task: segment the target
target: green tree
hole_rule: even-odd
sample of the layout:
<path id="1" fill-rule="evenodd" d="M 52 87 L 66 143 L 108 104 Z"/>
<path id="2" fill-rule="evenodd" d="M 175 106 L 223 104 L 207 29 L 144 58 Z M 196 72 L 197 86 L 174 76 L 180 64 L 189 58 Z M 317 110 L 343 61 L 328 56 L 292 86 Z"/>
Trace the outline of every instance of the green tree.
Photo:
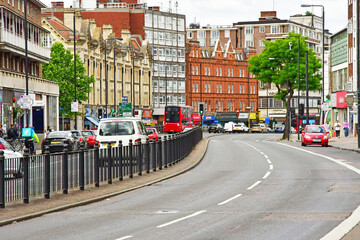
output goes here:
<path id="1" fill-rule="evenodd" d="M 51 49 L 51 59 L 49 63 L 43 65 L 43 78 L 55 81 L 59 83 L 59 104 L 63 111 L 66 116 L 71 117 L 75 115 L 71 110 L 71 104 L 75 99 L 75 89 L 74 66 L 74 62 L 73 55 L 70 51 L 65 49 L 63 44 L 59 42 L 55 42 Z M 84 64 L 80 59 L 79 55 L 76 55 L 76 75 L 77 79 L 76 84 L 76 92 L 77 100 L 80 104 L 88 99 L 88 95 L 91 91 L 91 84 L 95 81 L 93 75 L 89 77 L 85 75 L 86 71 Z"/>
<path id="2" fill-rule="evenodd" d="M 308 51 L 308 82 L 309 90 L 313 91 L 320 90 L 322 77 L 319 71 L 322 66 L 319 58 L 316 57 L 312 49 L 309 49 L 305 40 L 307 39 L 298 34 L 291 32 L 287 38 L 278 40 L 274 42 L 269 41 L 265 41 L 265 49 L 261 54 L 251 57 L 248 61 L 250 65 L 248 70 L 255 75 L 257 79 L 266 84 L 274 84 L 277 90 L 277 92 L 273 98 L 282 100 L 287 109 L 287 116 L 289 116 L 290 106 L 290 100 L 294 94 L 294 90 L 298 89 L 298 52 L 299 46 L 298 42 L 300 37 L 300 91 L 306 90 L 306 84 L 305 77 L 306 73 L 305 56 L 305 51 Z M 283 138 L 288 138 L 289 121 L 286 121 Z M 287 76 L 287 66 L 288 68 L 288 79 Z M 291 50 L 290 49 L 289 45 L 292 45 Z"/>

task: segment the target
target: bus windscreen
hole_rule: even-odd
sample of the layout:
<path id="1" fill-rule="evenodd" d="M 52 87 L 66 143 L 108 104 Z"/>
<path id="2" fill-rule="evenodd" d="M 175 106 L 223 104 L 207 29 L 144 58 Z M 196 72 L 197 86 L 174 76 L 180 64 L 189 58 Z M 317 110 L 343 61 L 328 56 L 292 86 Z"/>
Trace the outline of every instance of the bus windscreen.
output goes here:
<path id="1" fill-rule="evenodd" d="M 166 107 L 165 112 L 166 116 L 165 117 L 167 123 L 178 123 L 180 119 L 180 107 Z"/>

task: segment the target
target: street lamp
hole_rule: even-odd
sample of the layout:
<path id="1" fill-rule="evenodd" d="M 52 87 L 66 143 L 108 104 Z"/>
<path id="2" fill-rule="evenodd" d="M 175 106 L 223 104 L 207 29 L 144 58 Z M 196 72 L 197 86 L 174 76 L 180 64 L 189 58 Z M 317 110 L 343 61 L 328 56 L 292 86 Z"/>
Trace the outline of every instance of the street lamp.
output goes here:
<path id="1" fill-rule="evenodd" d="M 360 148 L 360 78 L 359 80 L 360 73 L 360 69 L 358 64 L 357 69 L 357 117 L 358 121 L 357 126 L 357 132 L 358 148 Z M 359 59 L 360 53 L 359 44 L 360 34 L 359 30 L 360 18 L 359 13 L 360 15 L 359 6 L 360 2 L 357 0 L 356 3 L 356 7 L 357 11 L 356 16 L 356 23 L 357 21 L 356 27 L 357 25 L 356 32 L 356 39 L 357 39 L 356 43 L 357 55 L 356 59 Z"/>
<path id="2" fill-rule="evenodd" d="M 135 53 L 137 53 L 134 48 L 131 48 L 132 54 L 132 88 L 132 98 L 133 108 L 135 109 L 135 75 L 135 60 L 140 60 L 144 58 L 144 54 L 140 52 L 137 54 Z M 140 92 L 141 85 L 140 87 L 140 82 L 139 83 L 139 95 L 141 95 L 141 90 Z M 139 106 L 140 108 L 141 104 L 139 101 Z M 140 81 L 140 74 L 139 76 L 139 81 Z"/>
<path id="3" fill-rule="evenodd" d="M 323 20 L 322 29 L 322 77 L 323 81 L 322 86 L 322 94 L 321 101 L 322 103 L 325 101 L 324 92 L 324 85 L 325 81 L 324 76 L 324 57 L 325 59 L 324 52 L 325 34 L 324 26 L 325 24 L 325 15 L 324 6 L 322 5 L 306 4 L 302 4 L 301 7 L 321 7 L 322 9 L 322 22 Z M 324 122 L 324 117 L 322 111 L 321 113 L 321 124 L 325 123 Z"/>
<path id="4" fill-rule="evenodd" d="M 24 12 L 25 18 L 24 27 L 25 35 L 24 33 L 25 41 L 25 66 L 26 84 L 26 95 L 28 98 L 29 90 L 29 86 L 28 81 L 29 83 L 28 76 L 28 37 L 27 18 L 27 0 L 24 0 Z M 27 127 L 26 125 L 30 124 L 30 114 L 28 109 L 26 110 L 25 123 L 25 127 Z"/>
<path id="5" fill-rule="evenodd" d="M 106 119 L 108 116 L 108 74 L 107 57 L 107 41 L 111 41 L 115 42 L 117 40 L 124 40 L 121 38 L 109 38 L 104 40 L 105 62 L 105 82 L 106 96 L 106 100 L 105 109 Z M 115 64 L 115 54 L 116 48 L 114 45 L 114 109 L 116 109 L 115 105 L 117 104 L 115 103 L 116 97 L 116 91 L 115 93 L 116 88 L 115 73 L 116 69 Z"/>

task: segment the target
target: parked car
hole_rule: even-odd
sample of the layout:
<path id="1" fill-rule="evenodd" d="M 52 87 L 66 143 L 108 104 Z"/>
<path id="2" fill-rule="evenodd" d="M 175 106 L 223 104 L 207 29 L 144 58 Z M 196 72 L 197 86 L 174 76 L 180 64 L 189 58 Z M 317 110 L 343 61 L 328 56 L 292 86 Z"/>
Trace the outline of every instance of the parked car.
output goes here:
<path id="1" fill-rule="evenodd" d="M 96 134 L 96 140 L 98 143 L 100 148 L 106 148 L 109 142 L 113 142 L 112 146 L 117 147 L 121 139 L 123 146 L 129 145 L 129 140 L 131 139 L 133 144 L 137 144 L 140 138 L 143 143 L 145 143 L 148 136 L 147 131 L 143 123 L 140 119 L 131 117 L 125 117 L 123 118 L 111 118 L 101 119 L 99 123 L 98 130 Z"/>
<path id="2" fill-rule="evenodd" d="M 277 133 L 283 133 L 285 128 L 285 126 L 279 126 L 275 128 L 274 132 Z"/>
<path id="3" fill-rule="evenodd" d="M 81 131 L 85 139 L 85 141 L 87 144 L 86 148 L 94 148 L 96 141 L 95 135 L 95 131 L 91 130 L 83 130 Z"/>
<path id="4" fill-rule="evenodd" d="M 301 138 L 302 146 L 311 145 L 316 145 L 328 146 L 328 137 L 327 132 L 323 126 L 317 125 L 307 125 L 301 134 Z"/>
<path id="5" fill-rule="evenodd" d="M 0 137 L 0 150 L 4 152 L 5 162 L 4 161 L 4 166 L 5 176 L 9 175 L 13 175 L 16 178 L 21 178 L 23 175 L 22 161 L 21 160 L 24 156 L 20 153 L 15 151 L 13 147 L 4 139 Z"/>
<path id="6" fill-rule="evenodd" d="M 224 129 L 221 124 L 217 123 L 213 123 L 215 124 L 210 125 L 208 131 L 209 133 L 213 132 L 214 133 L 224 133 Z"/>
<path id="7" fill-rule="evenodd" d="M 246 123 L 241 122 L 239 123 L 240 127 L 240 131 L 243 132 L 249 132 L 249 128 L 244 124 Z"/>
<path id="8" fill-rule="evenodd" d="M 234 124 L 233 122 L 227 122 L 229 123 L 225 123 L 224 126 L 224 132 L 231 132 L 229 133 L 233 132 Z"/>
<path id="9" fill-rule="evenodd" d="M 158 141 L 159 137 L 158 133 L 157 132 L 156 128 L 146 128 L 149 139 L 149 140 L 153 140 Z"/>
<path id="10" fill-rule="evenodd" d="M 87 144 L 85 140 L 85 136 L 83 135 L 82 131 L 78 130 L 71 130 L 71 132 L 77 141 L 78 148 L 80 148 L 80 145 L 83 144 L 84 144 L 85 149 L 89 148 L 88 147 Z"/>
<path id="11" fill-rule="evenodd" d="M 260 133 L 269 132 L 269 131 L 265 124 L 254 124 L 251 129 L 251 132 L 258 132 Z"/>
<path id="12" fill-rule="evenodd" d="M 237 124 L 234 124 L 233 127 L 233 131 L 234 133 L 239 132 L 241 132 L 241 125 Z"/>
<path id="13" fill-rule="evenodd" d="M 42 152 L 43 154 L 45 151 L 45 146 L 49 146 L 49 150 L 51 153 L 58 152 L 62 152 L 64 147 L 64 144 L 67 144 L 67 147 L 68 151 L 73 151 L 78 149 L 78 142 L 74 135 L 73 135 L 71 131 L 51 131 L 47 136 L 42 142 L 41 146 Z"/>

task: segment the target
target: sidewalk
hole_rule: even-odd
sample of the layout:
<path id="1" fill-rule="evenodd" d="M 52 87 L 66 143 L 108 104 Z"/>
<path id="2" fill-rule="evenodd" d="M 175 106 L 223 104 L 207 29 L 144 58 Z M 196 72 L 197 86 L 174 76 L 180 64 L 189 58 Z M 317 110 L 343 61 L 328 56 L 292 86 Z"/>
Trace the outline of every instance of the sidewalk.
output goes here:
<path id="1" fill-rule="evenodd" d="M 339 137 L 341 138 L 334 137 L 329 140 L 329 145 L 336 148 L 343 150 L 353 151 L 358 152 L 360 152 L 360 148 L 358 148 L 358 141 L 357 137 L 351 136 L 347 137 Z"/>

